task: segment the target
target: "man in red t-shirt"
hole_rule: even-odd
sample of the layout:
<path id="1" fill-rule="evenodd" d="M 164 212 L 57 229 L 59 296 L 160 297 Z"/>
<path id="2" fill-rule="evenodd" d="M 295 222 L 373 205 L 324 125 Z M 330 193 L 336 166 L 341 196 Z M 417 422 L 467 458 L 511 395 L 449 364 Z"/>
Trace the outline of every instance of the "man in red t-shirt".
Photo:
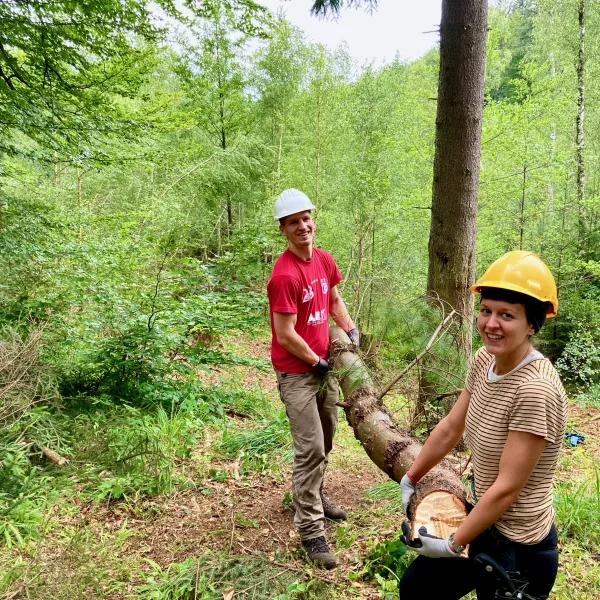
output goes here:
<path id="1" fill-rule="evenodd" d="M 333 505 L 322 491 L 324 473 L 332 446 L 337 421 L 338 383 L 329 373 L 331 369 L 327 361 L 329 349 L 329 316 L 347 332 L 352 342 L 358 347 L 359 335 L 336 288 L 342 277 L 334 259 L 326 252 L 312 246 L 316 227 L 311 212 L 315 208 L 307 196 L 298 190 L 288 189 L 279 196 L 275 205 L 275 219 L 279 220 L 281 233 L 287 239 L 288 247 L 276 261 L 267 286 L 272 330 L 271 358 L 276 373 L 280 395 L 286 407 L 294 449 L 293 483 L 294 520 L 304 547 L 310 559 L 330 569 L 336 566 L 336 560 L 324 537 L 324 517 L 340 520 L 346 517 L 345 511 Z"/>

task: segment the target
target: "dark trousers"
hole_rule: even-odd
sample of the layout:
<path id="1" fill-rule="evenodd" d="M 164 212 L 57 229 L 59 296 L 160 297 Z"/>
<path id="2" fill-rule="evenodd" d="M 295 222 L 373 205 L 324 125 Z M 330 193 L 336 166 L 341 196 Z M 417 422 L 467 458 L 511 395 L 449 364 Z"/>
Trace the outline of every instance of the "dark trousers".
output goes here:
<path id="1" fill-rule="evenodd" d="M 501 564 L 507 571 L 519 571 L 512 578 L 518 590 L 524 590 L 523 598 L 532 598 L 536 600 L 546 600 L 549 596 L 556 578 L 558 567 L 557 534 L 554 524 L 547 537 L 537 544 L 530 545 L 514 543 L 503 536 L 494 528 L 485 531 L 472 542 L 469 549 L 469 558 L 442 558 L 436 559 L 419 556 L 412 562 L 400 581 L 400 600 L 458 600 L 470 592 L 476 589 L 478 600 L 493 600 L 499 596 L 495 596 L 498 585 L 496 577 L 474 561 L 477 555 L 483 553 L 490 556 Z"/>

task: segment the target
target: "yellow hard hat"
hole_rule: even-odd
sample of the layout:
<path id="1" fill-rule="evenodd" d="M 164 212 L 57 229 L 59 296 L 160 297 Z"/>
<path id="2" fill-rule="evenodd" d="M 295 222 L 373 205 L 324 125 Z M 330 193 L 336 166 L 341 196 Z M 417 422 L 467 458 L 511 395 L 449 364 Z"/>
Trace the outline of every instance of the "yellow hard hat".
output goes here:
<path id="1" fill-rule="evenodd" d="M 558 300 L 556 284 L 553 276 L 546 264 L 534 253 L 526 251 L 512 251 L 505 254 L 494 262 L 477 282 L 469 289 L 474 293 L 480 293 L 482 287 L 501 288 L 521 293 L 547 303 L 546 315 L 550 318 L 556 316 L 558 309 Z"/>

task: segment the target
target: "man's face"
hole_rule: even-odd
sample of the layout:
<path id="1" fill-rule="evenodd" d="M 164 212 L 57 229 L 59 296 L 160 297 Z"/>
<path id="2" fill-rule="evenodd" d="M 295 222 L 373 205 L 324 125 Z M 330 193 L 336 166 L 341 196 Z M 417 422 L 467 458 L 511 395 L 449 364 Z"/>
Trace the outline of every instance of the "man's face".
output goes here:
<path id="1" fill-rule="evenodd" d="M 309 210 L 287 216 L 283 225 L 280 225 L 280 230 L 283 236 L 287 238 L 289 245 L 299 248 L 311 247 L 316 229 L 316 225 Z"/>

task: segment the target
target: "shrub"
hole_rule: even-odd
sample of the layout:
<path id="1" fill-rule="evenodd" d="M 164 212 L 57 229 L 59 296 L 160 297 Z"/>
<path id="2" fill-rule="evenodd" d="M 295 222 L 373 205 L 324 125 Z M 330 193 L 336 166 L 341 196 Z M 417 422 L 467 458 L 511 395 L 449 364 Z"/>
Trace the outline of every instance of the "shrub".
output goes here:
<path id="1" fill-rule="evenodd" d="M 564 380 L 589 386 L 593 383 L 600 381 L 600 340 L 597 333 L 593 331 L 580 322 L 576 327 L 556 364 L 558 370 Z"/>
<path id="2" fill-rule="evenodd" d="M 0 333 L 0 435 L 21 419 L 25 412 L 35 405 L 41 402 L 47 402 L 56 398 L 56 394 L 49 377 L 39 362 L 41 330 L 33 330 L 27 335 L 21 335 L 13 329 L 8 328 Z"/>

